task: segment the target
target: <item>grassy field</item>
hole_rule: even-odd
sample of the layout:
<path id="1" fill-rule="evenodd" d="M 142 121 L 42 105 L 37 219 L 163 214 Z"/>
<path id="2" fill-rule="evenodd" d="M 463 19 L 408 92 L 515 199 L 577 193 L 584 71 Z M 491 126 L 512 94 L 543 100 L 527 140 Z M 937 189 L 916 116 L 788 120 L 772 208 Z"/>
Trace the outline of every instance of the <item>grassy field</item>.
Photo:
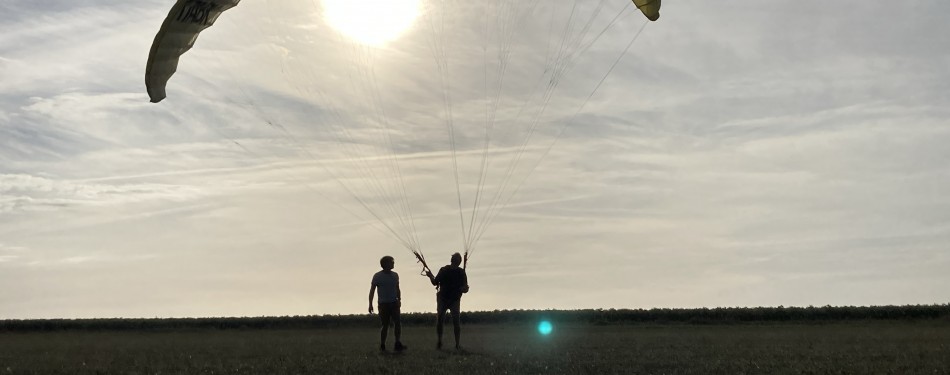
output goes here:
<path id="1" fill-rule="evenodd" d="M 400 354 L 377 351 L 378 331 L 372 327 L 360 328 L 294 330 L 202 330 L 162 332 L 74 331 L 23 333 L 0 333 L 0 374 L 87 374 L 110 373 L 139 374 L 502 374 L 586 373 L 603 374 L 950 374 L 950 323 L 938 321 L 902 322 L 879 321 L 862 323 L 745 325 L 557 325 L 550 336 L 541 336 L 531 325 L 469 325 L 463 327 L 463 350 L 436 350 L 433 327 L 405 327 L 403 340 L 410 349 Z"/>

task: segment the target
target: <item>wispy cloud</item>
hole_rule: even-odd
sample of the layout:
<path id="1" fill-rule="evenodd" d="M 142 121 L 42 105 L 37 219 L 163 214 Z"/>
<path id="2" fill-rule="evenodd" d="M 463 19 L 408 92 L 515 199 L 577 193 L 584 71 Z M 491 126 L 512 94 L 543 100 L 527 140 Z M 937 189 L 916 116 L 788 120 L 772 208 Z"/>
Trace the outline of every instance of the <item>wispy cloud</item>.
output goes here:
<path id="1" fill-rule="evenodd" d="M 26 210 L 85 204 L 90 205 L 114 205 L 130 203 L 144 200 L 163 199 L 173 201 L 179 201 L 194 198 L 199 195 L 201 190 L 180 185 L 143 184 L 130 184 L 114 185 L 79 183 L 67 180 L 56 180 L 48 178 L 18 174 L 14 175 L 4 174 L 0 176 L 0 197 L 10 197 L 14 200 L 20 202 L 19 207 Z"/>

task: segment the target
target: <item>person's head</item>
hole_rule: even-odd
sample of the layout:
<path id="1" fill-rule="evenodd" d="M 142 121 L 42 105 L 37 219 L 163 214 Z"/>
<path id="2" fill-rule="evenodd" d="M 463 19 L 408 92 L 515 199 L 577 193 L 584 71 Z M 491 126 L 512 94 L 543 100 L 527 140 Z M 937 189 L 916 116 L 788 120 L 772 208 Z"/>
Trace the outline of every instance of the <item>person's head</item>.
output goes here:
<path id="1" fill-rule="evenodd" d="M 394 258 L 391 256 L 385 256 L 380 259 L 380 265 L 383 269 L 388 271 L 393 269 L 394 267 Z"/>
<path id="2" fill-rule="evenodd" d="M 451 265 L 454 266 L 458 267 L 462 262 L 462 255 L 457 252 L 451 255 Z"/>

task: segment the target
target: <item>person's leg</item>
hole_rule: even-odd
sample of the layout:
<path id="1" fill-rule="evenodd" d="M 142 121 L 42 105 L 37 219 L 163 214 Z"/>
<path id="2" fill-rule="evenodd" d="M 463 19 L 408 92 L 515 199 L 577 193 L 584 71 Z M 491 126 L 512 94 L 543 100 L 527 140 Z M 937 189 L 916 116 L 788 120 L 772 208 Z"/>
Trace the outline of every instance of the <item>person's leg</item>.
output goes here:
<path id="1" fill-rule="evenodd" d="M 456 349 L 460 349 L 460 300 L 457 300 L 452 303 L 451 309 L 450 307 L 452 318 L 454 331 L 455 345 Z"/>
<path id="2" fill-rule="evenodd" d="M 387 337 L 389 326 L 392 318 L 391 314 L 391 310 L 389 304 L 384 304 L 382 303 L 378 305 L 378 309 L 381 322 L 380 339 L 380 349 L 385 351 L 385 344 Z"/>
<path id="3" fill-rule="evenodd" d="M 401 342 L 401 329 L 400 310 L 399 303 L 395 303 L 393 308 L 392 315 L 392 321 L 394 326 L 395 350 L 402 350 L 406 348 L 404 346 Z"/>
<path id="4" fill-rule="evenodd" d="M 442 345 L 443 327 L 446 310 L 442 299 L 437 297 L 437 337 L 438 339 L 437 344 L 437 348 L 441 349 Z"/>

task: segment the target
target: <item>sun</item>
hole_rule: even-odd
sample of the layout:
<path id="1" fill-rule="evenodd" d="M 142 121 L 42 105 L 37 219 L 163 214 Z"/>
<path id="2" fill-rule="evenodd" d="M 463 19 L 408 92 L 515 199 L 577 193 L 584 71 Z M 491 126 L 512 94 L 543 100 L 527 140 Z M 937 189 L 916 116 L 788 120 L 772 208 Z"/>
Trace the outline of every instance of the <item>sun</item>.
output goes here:
<path id="1" fill-rule="evenodd" d="M 374 46 L 379 46 L 398 37 L 411 26 L 420 13 L 420 0 L 322 0 L 324 15 L 326 22 L 345 35 L 361 43 Z"/>

